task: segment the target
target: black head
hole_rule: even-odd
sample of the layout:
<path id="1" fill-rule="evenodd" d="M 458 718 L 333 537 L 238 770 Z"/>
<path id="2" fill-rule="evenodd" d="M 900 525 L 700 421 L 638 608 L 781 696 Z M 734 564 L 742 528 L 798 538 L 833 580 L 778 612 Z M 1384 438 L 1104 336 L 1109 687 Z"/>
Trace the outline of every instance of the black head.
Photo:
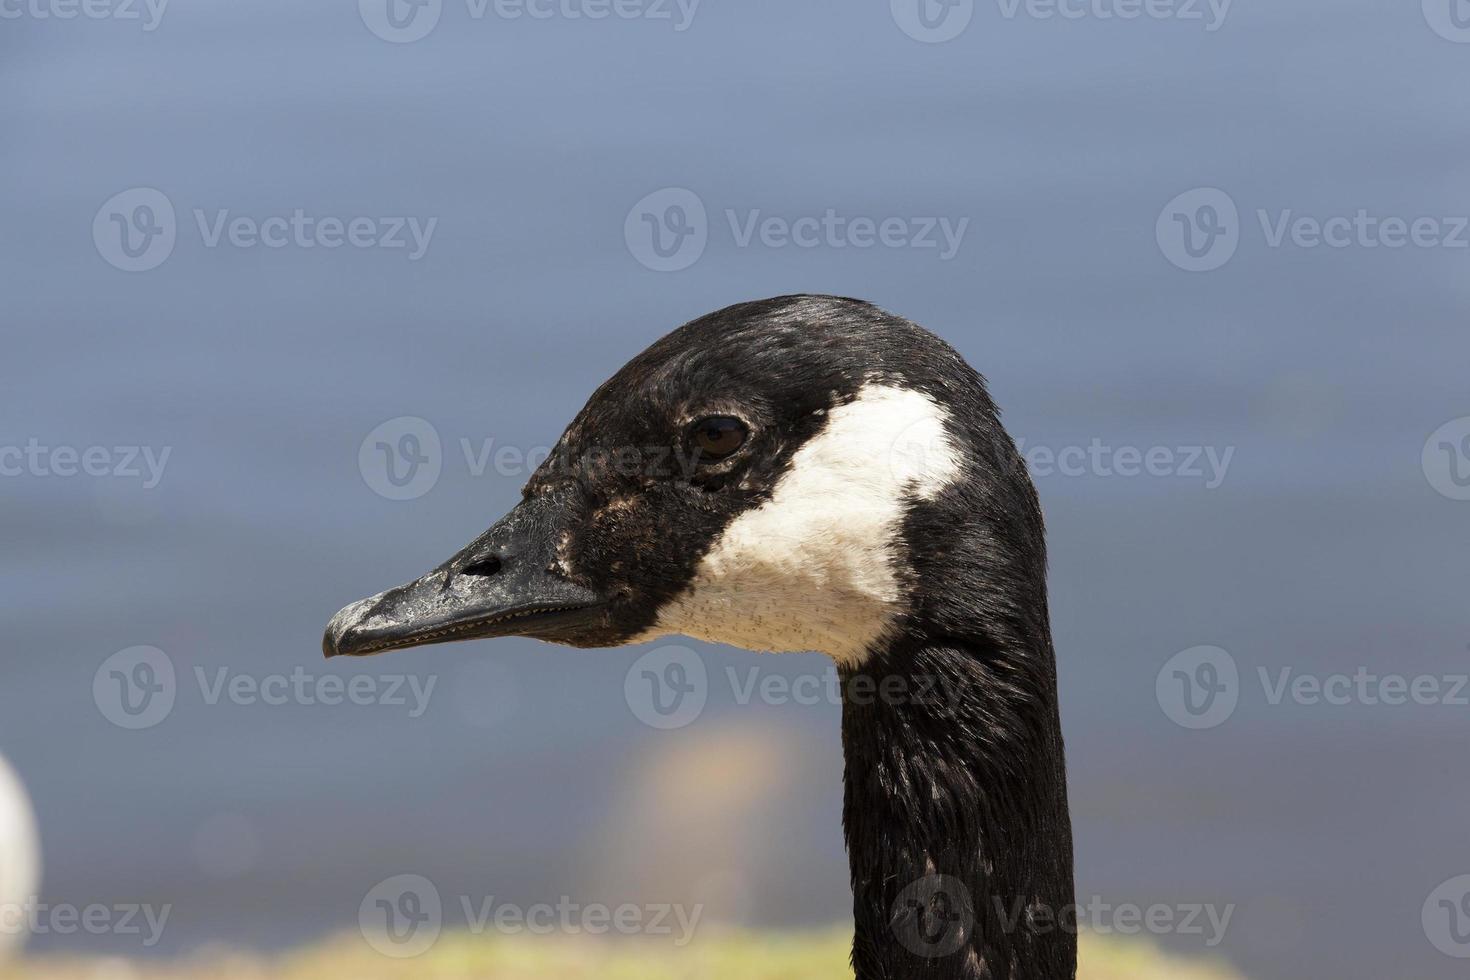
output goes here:
<path id="1" fill-rule="evenodd" d="M 894 629 L 973 630 L 976 608 L 1007 622 L 1044 603 L 1040 518 L 1029 480 L 979 377 L 952 348 L 917 326 L 860 301 L 818 296 L 794 296 L 736 305 L 684 325 L 650 346 L 596 391 L 525 487 L 523 503 L 454 557 L 413 583 L 352 604 L 333 617 L 323 642 L 327 655 L 355 655 L 458 639 L 519 634 L 576 646 L 613 646 L 666 633 L 681 633 L 760 650 L 820 650 L 853 664 Z"/>

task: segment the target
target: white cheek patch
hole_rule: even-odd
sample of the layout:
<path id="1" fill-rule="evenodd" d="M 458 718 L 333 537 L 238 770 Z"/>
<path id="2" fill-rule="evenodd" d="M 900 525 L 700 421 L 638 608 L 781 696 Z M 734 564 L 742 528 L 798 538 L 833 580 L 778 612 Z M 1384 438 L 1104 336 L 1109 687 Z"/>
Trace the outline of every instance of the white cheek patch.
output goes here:
<path id="1" fill-rule="evenodd" d="M 688 590 L 662 608 L 652 635 L 675 633 L 766 652 L 821 651 L 847 666 L 856 666 L 885 635 L 901 604 L 898 534 L 906 503 L 931 498 L 955 480 L 960 468 L 960 457 L 946 431 L 947 412 L 921 391 L 868 383 L 854 401 L 831 410 L 825 427 L 799 449 L 767 502 L 734 520 L 702 561 Z"/>

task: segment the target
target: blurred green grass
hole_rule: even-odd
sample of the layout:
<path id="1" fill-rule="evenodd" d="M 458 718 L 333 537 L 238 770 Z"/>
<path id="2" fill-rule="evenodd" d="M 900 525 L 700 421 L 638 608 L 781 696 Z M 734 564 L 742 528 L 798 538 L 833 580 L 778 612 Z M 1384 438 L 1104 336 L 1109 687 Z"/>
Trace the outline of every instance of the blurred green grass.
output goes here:
<path id="1" fill-rule="evenodd" d="M 577 937 L 487 937 L 446 933 L 429 952 L 417 958 L 393 959 L 377 954 L 357 936 L 346 936 L 275 958 L 219 951 L 202 952 L 186 959 L 159 962 L 104 958 L 84 959 L 38 957 L 0 968 L 0 980 L 852 980 L 847 961 L 851 933 L 835 930 L 824 933 L 731 933 L 695 942 L 682 949 L 639 940 L 607 940 Z M 1243 980 L 1222 964 L 1167 956 L 1144 941 L 1083 935 L 1078 980 Z"/>

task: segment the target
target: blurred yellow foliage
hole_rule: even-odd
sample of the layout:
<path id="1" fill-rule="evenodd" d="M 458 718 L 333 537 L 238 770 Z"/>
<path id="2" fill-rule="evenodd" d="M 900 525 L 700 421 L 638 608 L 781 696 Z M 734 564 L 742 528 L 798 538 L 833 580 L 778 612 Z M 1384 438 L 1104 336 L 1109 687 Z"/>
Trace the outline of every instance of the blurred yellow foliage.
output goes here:
<path id="1" fill-rule="evenodd" d="M 681 949 L 644 942 L 571 938 L 503 937 L 489 938 L 446 933 L 428 953 L 418 958 L 394 959 L 377 954 L 357 937 L 343 938 L 275 959 L 220 951 L 171 962 L 89 959 L 37 958 L 0 968 L 0 980 L 851 980 L 847 959 L 850 934 L 835 931 L 818 934 L 733 933 L 700 941 Z M 1166 956 L 1145 942 L 1083 935 L 1078 980 L 1242 980 L 1223 965 Z"/>

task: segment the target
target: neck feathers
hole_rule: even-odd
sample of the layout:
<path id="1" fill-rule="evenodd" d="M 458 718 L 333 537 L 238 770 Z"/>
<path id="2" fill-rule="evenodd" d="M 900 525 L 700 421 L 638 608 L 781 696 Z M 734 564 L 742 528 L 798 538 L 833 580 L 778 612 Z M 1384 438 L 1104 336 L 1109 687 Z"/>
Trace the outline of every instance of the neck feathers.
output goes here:
<path id="1" fill-rule="evenodd" d="M 1000 652 L 979 647 L 926 644 L 894 646 L 856 670 L 844 670 L 843 742 L 846 760 L 844 822 L 852 872 L 856 930 L 853 959 L 857 980 L 1071 980 L 1075 973 L 1075 925 L 1066 919 L 1073 906 L 1072 853 L 1050 641 L 1024 655 L 1044 662 L 1021 664 Z"/>

